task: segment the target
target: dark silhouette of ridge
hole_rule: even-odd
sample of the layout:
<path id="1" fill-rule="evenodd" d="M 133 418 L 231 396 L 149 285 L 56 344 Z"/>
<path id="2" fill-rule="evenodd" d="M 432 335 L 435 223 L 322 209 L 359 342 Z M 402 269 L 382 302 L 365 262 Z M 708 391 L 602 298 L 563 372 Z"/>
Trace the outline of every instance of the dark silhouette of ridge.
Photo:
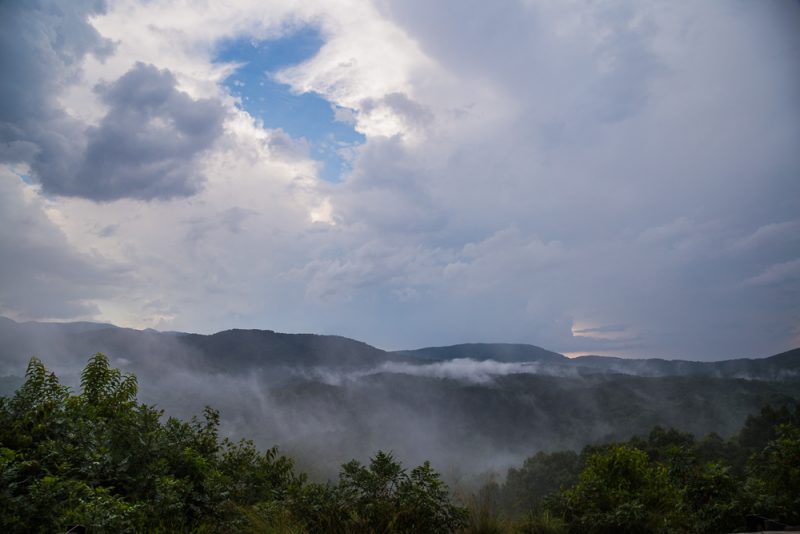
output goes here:
<path id="1" fill-rule="evenodd" d="M 193 334 L 186 334 L 179 336 L 180 340 L 203 355 L 206 360 L 228 368 L 232 367 L 273 365 L 292 366 L 342 366 L 347 367 L 377 364 L 389 360 L 388 353 L 363 342 L 339 336 L 310 334 L 295 334 L 279 333 L 269 330 L 251 330 L 232 329 L 209 335 Z"/>
<path id="2" fill-rule="evenodd" d="M 501 362 L 545 362 L 561 364 L 568 362 L 568 358 L 560 354 L 537 346 L 526 344 L 492 343 L 469 343 L 438 347 L 429 347 L 412 350 L 398 351 L 394 353 L 420 359 L 437 361 L 461 358 L 468 358 L 478 360 L 493 360 Z"/>
<path id="3" fill-rule="evenodd" d="M 570 369 L 582 375 L 603 374 L 622 374 L 652 377 L 669 376 L 752 379 L 773 381 L 800 380 L 800 348 L 765 358 L 724 360 L 712 362 L 654 359 L 637 359 L 600 356 L 584 356 L 570 359 L 558 353 L 531 344 L 487 343 L 471 343 L 388 352 L 360 341 L 336 335 L 300 334 L 279 333 L 271 330 L 243 329 L 226 330 L 209 335 L 123 328 L 109 324 L 88 322 L 62 323 L 17 322 L 0 316 L 0 375 L 14 362 L 18 365 L 34 355 L 63 362 L 81 362 L 94 352 L 104 352 L 113 358 L 136 362 L 144 357 L 165 360 L 182 359 L 199 368 L 228 372 L 241 372 L 273 366 L 303 368 L 326 367 L 357 368 L 372 367 L 391 361 L 421 364 L 459 359 L 485 361 L 538 363 L 540 368 L 555 370 Z"/>

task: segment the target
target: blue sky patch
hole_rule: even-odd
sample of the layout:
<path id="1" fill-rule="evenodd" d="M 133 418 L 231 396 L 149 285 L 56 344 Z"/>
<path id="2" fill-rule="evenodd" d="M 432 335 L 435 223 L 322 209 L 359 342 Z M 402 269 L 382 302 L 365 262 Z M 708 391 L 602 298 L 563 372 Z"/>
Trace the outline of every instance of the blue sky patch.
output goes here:
<path id="1" fill-rule="evenodd" d="M 241 105 L 247 112 L 263 121 L 265 127 L 282 129 L 294 138 L 304 137 L 310 144 L 312 157 L 323 163 L 322 178 L 336 183 L 351 168 L 348 159 L 340 154 L 340 150 L 363 143 L 365 139 L 363 135 L 355 131 L 351 125 L 335 120 L 332 104 L 316 93 L 295 94 L 289 86 L 273 80 L 273 74 L 280 70 L 303 62 L 314 56 L 324 43 L 318 28 L 305 27 L 287 36 L 276 40 L 255 41 L 243 38 L 224 42 L 218 47 L 215 62 L 235 62 L 244 64 L 223 82 L 233 95 L 241 97 Z"/>
<path id="2" fill-rule="evenodd" d="M 11 172 L 19 177 L 21 181 L 28 185 L 32 185 L 33 183 L 32 179 L 31 179 L 30 175 L 25 172 L 18 170 L 17 166 L 13 165 L 6 165 L 7 169 L 11 171 Z"/>

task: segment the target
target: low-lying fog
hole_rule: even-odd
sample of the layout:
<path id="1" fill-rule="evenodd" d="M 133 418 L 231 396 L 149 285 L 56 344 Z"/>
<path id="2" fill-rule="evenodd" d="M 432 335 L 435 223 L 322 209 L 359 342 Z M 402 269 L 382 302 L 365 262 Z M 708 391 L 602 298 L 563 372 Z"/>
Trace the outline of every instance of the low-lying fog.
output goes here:
<path id="1" fill-rule="evenodd" d="M 352 458 L 364 460 L 380 449 L 392 451 L 408 465 L 429 460 L 450 479 L 466 480 L 486 472 L 501 474 L 537 451 L 577 448 L 594 441 L 623 438 L 648 431 L 655 424 L 674 426 L 700 434 L 715 431 L 724 435 L 736 431 L 746 415 L 773 398 L 791 395 L 796 383 L 703 376 L 639 376 L 593 371 L 554 356 L 548 361 L 497 361 L 493 359 L 463 357 L 430 361 L 412 358 L 406 353 L 388 353 L 344 338 L 308 337 L 243 331 L 228 333 L 222 344 L 213 336 L 188 337 L 150 331 L 46 329 L 8 325 L 0 332 L 0 375 L 22 375 L 29 356 L 36 355 L 67 384 L 77 389 L 81 370 L 93 352 L 106 352 L 114 366 L 138 376 L 141 402 L 158 405 L 166 414 L 186 418 L 201 413 L 206 404 L 220 410 L 224 435 L 252 438 L 263 448 L 275 445 L 297 458 L 300 466 L 319 478 L 333 475 L 340 464 Z M 328 354 L 346 354 L 329 361 Z"/>

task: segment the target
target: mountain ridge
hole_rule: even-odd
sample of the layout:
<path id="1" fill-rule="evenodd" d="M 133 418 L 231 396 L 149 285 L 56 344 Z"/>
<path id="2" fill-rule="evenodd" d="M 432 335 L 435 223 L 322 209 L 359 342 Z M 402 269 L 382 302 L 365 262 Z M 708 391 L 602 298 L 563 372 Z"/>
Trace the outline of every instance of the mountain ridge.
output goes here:
<path id="1" fill-rule="evenodd" d="M 671 375 L 682 376 L 690 375 L 779 378 L 781 374 L 800 374 L 800 347 L 769 356 L 708 361 L 655 358 L 626 358 L 611 356 L 588 355 L 569 358 L 560 353 L 531 344 L 517 343 L 466 343 L 390 351 L 384 350 L 359 340 L 338 335 L 307 333 L 285 333 L 267 329 L 229 329 L 209 334 L 126 328 L 107 323 L 82 322 L 62 323 L 29 321 L 19 322 L 0 316 L 0 360 L 11 358 L 10 351 L 27 352 L 26 359 L 43 351 L 49 345 L 60 345 L 53 356 L 68 357 L 64 352 L 71 349 L 85 354 L 88 345 L 95 345 L 91 353 L 98 352 L 122 353 L 120 357 L 128 358 L 127 354 L 142 341 L 175 341 L 185 344 L 184 350 L 200 352 L 203 362 L 213 367 L 226 366 L 240 367 L 253 363 L 271 363 L 279 365 L 342 366 L 348 367 L 397 361 L 408 363 L 428 364 L 459 359 L 508 363 L 537 363 L 566 368 L 576 368 L 583 373 L 602 372 L 643 374 L 649 376 Z"/>
<path id="2" fill-rule="evenodd" d="M 408 461 L 432 460 L 444 466 L 464 466 L 476 473 L 517 463 L 539 450 L 578 448 L 591 443 L 628 438 L 660 424 L 699 434 L 716 432 L 724 437 L 740 428 L 744 418 L 764 405 L 796 400 L 799 380 L 800 348 L 767 358 L 704 362 L 623 359 L 603 357 L 570 358 L 534 345 L 474 343 L 389 352 L 347 337 L 315 334 L 291 334 L 259 329 L 232 329 L 208 335 L 86 325 L 58 326 L 0 321 L 0 374 L 17 377 L 0 381 L 0 394 L 9 395 L 20 383 L 30 356 L 36 355 L 70 387 L 79 388 L 81 370 L 92 353 L 105 352 L 114 367 L 139 377 L 141 398 L 185 419 L 212 405 L 226 417 L 225 435 L 252 437 L 263 446 L 279 445 L 320 466 L 335 466 L 354 457 L 365 458 L 377 449 L 391 448 Z"/>

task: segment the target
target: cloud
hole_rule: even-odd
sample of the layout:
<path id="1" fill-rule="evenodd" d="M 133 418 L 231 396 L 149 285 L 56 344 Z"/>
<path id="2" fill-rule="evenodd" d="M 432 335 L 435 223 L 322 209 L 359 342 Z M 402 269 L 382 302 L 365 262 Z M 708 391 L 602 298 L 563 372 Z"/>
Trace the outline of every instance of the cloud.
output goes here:
<path id="1" fill-rule="evenodd" d="M 89 127 L 87 134 L 87 147 L 79 171 L 72 180 L 44 180 L 45 189 L 56 193 L 106 201 L 120 198 L 159 199 L 191 195 L 199 191 L 203 178 L 196 160 L 221 134 L 225 112 L 220 102 L 210 99 L 195 99 L 176 89 L 176 79 L 169 71 L 158 69 L 152 65 L 139 63 L 116 81 L 97 88 L 103 102 L 109 106 L 109 111 L 97 127 Z"/>
<path id="2" fill-rule="evenodd" d="M 0 167 L 0 247 L 3 257 L 3 267 L 0 271 L 0 314 L 22 319 L 68 319 L 97 317 L 100 311 L 95 300 L 114 294 L 124 286 L 132 283 L 129 273 L 100 256 L 79 253 L 69 243 L 65 235 L 47 215 L 47 207 L 31 187 L 24 184 L 17 175 Z"/>
<path id="3" fill-rule="evenodd" d="M 103 38 L 87 20 L 88 16 L 102 14 L 105 10 L 105 1 L 78 0 L 65 6 L 50 0 L 33 0 L 28 2 L 4 2 L 0 7 L 3 45 L 0 49 L 0 62 L 5 78 L 0 87 L 0 115 L 6 135 L 12 132 L 35 141 L 42 133 L 39 122 L 57 121 L 65 116 L 56 99 L 62 87 L 79 79 L 83 60 L 88 53 L 104 58 L 113 51 L 111 41 Z M 7 136 L 3 142 L 12 141 Z"/>
<path id="4" fill-rule="evenodd" d="M 40 183 L 45 193 L 106 201 L 124 197 L 150 199 L 192 195 L 203 183 L 195 159 L 221 134 L 224 111 L 220 103 L 210 99 L 193 99 L 176 88 L 177 81 L 170 72 L 139 62 L 116 81 L 96 88 L 108 111 L 97 126 L 90 125 L 72 115 L 58 103 L 67 86 L 81 82 L 83 58 L 90 53 L 103 58 L 112 52 L 110 41 L 101 37 L 87 19 L 104 11 L 103 2 L 75 2 L 65 9 L 47 2 L 17 3 L 4 3 L 2 68 L 5 80 L 0 91 L 0 156 L 4 161 L 29 164 L 32 177 Z"/>
<path id="5" fill-rule="evenodd" d="M 387 362 L 371 368 L 358 370 L 345 370 L 321 367 L 306 369 L 299 368 L 292 370 L 296 375 L 328 384 L 337 386 L 375 375 L 388 374 L 395 374 L 453 380 L 464 382 L 483 384 L 490 383 L 497 377 L 519 374 L 530 374 L 546 376 L 579 377 L 578 371 L 574 368 L 550 363 L 532 362 L 500 362 L 493 360 L 478 360 L 470 358 L 455 358 L 448 361 L 428 363 Z"/>
<path id="6" fill-rule="evenodd" d="M 434 120 L 433 113 L 426 107 L 414 101 L 402 92 L 392 92 L 379 99 L 366 98 L 359 102 L 359 111 L 362 117 L 370 117 L 372 121 L 381 123 L 384 131 L 373 131 L 371 135 L 384 135 L 390 137 L 394 135 L 409 137 L 417 130 L 423 129 L 431 125 Z"/>
<path id="7" fill-rule="evenodd" d="M 4 2 L 0 8 L 0 67 L 3 73 L 3 80 L 0 84 L 0 161 L 28 164 L 36 177 L 45 182 L 74 174 L 84 145 L 83 124 L 67 113 L 59 104 L 58 98 L 65 86 L 74 83 L 80 78 L 83 59 L 89 53 L 103 58 L 112 52 L 111 42 L 101 37 L 87 21 L 88 16 L 104 12 L 104 2 L 79 0 L 66 6 L 50 1 Z"/>
<path id="8" fill-rule="evenodd" d="M 608 325 L 604 326 L 598 327 L 581 328 L 577 328 L 573 329 L 574 334 L 578 335 L 587 334 L 594 334 L 598 333 L 602 334 L 607 333 L 615 334 L 624 332 L 626 329 L 626 325 Z"/>
<path id="9" fill-rule="evenodd" d="M 373 372 L 378 373 L 382 372 L 441 378 L 478 383 L 486 383 L 492 381 L 494 377 L 518 374 L 537 374 L 547 376 L 578 376 L 574 370 L 536 362 L 499 362 L 492 360 L 476 360 L 468 358 L 459 358 L 447 361 L 427 364 L 412 364 L 393 362 L 386 363 Z"/>
<path id="10" fill-rule="evenodd" d="M 106 319 L 133 325 L 208 331 L 234 326 L 339 333 L 391 348 L 473 341 L 529 342 L 557 350 L 708 359 L 779 352 L 796 341 L 797 300 L 781 292 L 790 279 L 767 284 L 741 283 L 759 276 L 777 276 L 798 258 L 796 235 L 800 133 L 798 34 L 799 6 L 795 3 L 691 3 L 469 2 L 256 2 L 248 0 L 188 10 L 180 2 L 114 0 L 105 11 L 83 3 L 65 27 L 63 13 L 44 7 L 26 11 L 16 26 L 38 25 L 50 32 L 3 32 L 19 41 L 25 61 L 2 63 L 21 90 L 4 84 L 2 146 L 5 160 L 29 164 L 22 174 L 43 186 L 38 198 L 74 250 L 134 268 L 141 283 L 120 296 L 85 293 Z M 311 23 L 325 41 L 317 56 L 274 74 L 296 92 L 315 91 L 367 138 L 351 152 L 353 170 L 338 183 L 322 182 L 306 142 L 265 127 L 239 108 L 222 82 L 232 67 L 212 62 L 217 43 L 231 39 L 265 40 L 286 35 Z M 626 325 L 626 335 L 574 335 L 581 326 Z M 27 93 L 36 102 L 14 116 L 12 104 Z M 4 4 L 5 13 L 22 12 L 19 5 Z"/>
<path id="11" fill-rule="evenodd" d="M 758 227 L 755 231 L 744 237 L 735 240 L 731 245 L 731 250 L 737 253 L 742 253 L 751 252 L 755 250 L 760 252 L 769 247 L 784 247 L 794 245 L 800 240 L 800 220 L 794 220 L 777 223 L 771 223 Z"/>
<path id="12" fill-rule="evenodd" d="M 784 262 L 767 267 L 758 275 L 748 279 L 743 284 L 749 286 L 774 285 L 789 281 L 800 279 L 800 259 L 796 259 L 790 261 Z"/>

